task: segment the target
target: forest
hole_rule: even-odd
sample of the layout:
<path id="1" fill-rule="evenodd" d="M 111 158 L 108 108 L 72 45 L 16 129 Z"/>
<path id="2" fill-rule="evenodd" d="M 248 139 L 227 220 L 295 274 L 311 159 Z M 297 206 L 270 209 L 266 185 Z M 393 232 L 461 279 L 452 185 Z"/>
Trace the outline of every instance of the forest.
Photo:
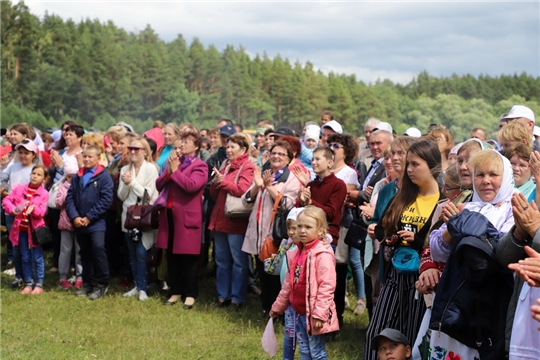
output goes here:
<path id="1" fill-rule="evenodd" d="M 323 73 L 317 70 L 315 64 L 294 62 L 278 55 L 272 58 L 263 53 L 250 58 L 241 45 L 228 45 L 221 51 L 212 45 L 204 46 L 197 37 L 187 42 L 180 33 L 172 42 L 164 42 L 150 25 L 136 33 L 117 27 L 113 22 L 87 19 L 78 23 L 47 13 L 41 18 L 31 13 L 24 2 L 1 1 L 1 120 L 4 127 L 16 122 L 25 121 L 41 128 L 53 127 L 67 119 L 74 119 L 86 127 L 102 130 L 119 121 L 126 121 L 139 131 L 150 128 L 154 120 L 179 123 L 189 122 L 201 127 L 212 127 L 220 117 L 229 118 L 247 128 L 254 128 L 257 122 L 266 119 L 300 129 L 307 120 L 317 121 L 322 110 L 330 110 L 348 133 L 360 135 L 365 121 L 371 116 L 391 123 L 399 134 L 412 125 L 423 131 L 432 123 L 444 124 L 459 141 L 466 138 L 473 127 L 484 127 L 491 133 L 496 130 L 500 114 L 508 111 L 513 104 L 524 104 L 540 115 L 540 78 L 525 74 L 502 74 L 498 76 L 455 74 L 448 77 L 434 77 L 424 70 L 406 85 L 396 84 L 385 78 L 366 84 L 350 74 Z"/>

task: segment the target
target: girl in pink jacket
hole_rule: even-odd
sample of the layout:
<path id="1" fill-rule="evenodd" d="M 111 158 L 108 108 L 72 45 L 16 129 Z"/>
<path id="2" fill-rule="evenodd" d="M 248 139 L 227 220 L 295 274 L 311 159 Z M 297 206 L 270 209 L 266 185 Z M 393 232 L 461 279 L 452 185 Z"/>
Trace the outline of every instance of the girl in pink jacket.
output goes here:
<path id="1" fill-rule="evenodd" d="M 298 215 L 297 224 L 298 248 L 287 252 L 288 272 L 280 292 L 270 311 L 270 316 L 274 318 L 283 313 L 290 303 L 296 314 L 295 329 L 297 341 L 300 350 L 301 358 L 314 359 L 327 359 L 324 334 L 340 330 L 333 298 L 336 285 L 335 260 L 334 253 L 330 244 L 323 241 L 326 237 L 327 222 L 325 213 L 319 208 L 309 205 Z"/>
<path id="2" fill-rule="evenodd" d="M 18 247 L 21 255 L 23 279 L 26 285 L 21 294 L 25 295 L 28 294 L 38 295 L 43 293 L 44 268 L 45 267 L 42 247 L 38 244 L 33 242 L 31 227 L 37 228 L 45 225 L 43 218 L 47 210 L 48 192 L 41 186 L 47 177 L 47 170 L 43 165 L 38 165 L 33 167 L 30 178 L 30 183 L 26 185 L 19 185 L 3 200 L 2 204 L 4 209 L 7 214 L 14 216 L 14 222 L 9 235 L 9 238 L 14 247 Z M 33 269 L 35 266 L 35 277 L 33 277 Z"/>

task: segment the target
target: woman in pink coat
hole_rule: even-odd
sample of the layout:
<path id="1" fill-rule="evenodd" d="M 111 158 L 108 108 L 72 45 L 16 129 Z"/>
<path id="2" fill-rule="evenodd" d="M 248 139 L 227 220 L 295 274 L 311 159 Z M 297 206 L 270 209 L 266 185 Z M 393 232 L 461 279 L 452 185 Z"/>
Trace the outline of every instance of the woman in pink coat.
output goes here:
<path id="1" fill-rule="evenodd" d="M 249 270 L 249 255 L 241 250 L 248 224 L 248 217 L 234 218 L 226 216 L 224 212 L 227 194 L 237 197 L 244 195 L 251 185 L 254 177 L 254 167 L 249 158 L 248 150 L 250 146 L 245 137 L 239 134 L 235 134 L 229 137 L 226 148 L 227 160 L 223 164 L 221 169 L 212 169 L 216 174 L 212 182 L 209 195 L 217 200 L 213 209 L 208 229 L 214 232 L 215 259 L 217 267 L 216 278 L 216 283 L 218 300 L 217 307 L 227 306 L 230 302 L 237 310 L 246 302 L 247 294 L 247 286 Z"/>
<path id="2" fill-rule="evenodd" d="M 208 169 L 207 164 L 197 157 L 201 142 L 201 136 L 195 132 L 184 132 L 181 137 L 173 142 L 173 150 L 168 158 L 167 169 L 161 174 L 156 183 L 157 190 L 161 193 L 156 203 L 163 201 L 164 209 L 160 211 L 159 222 L 160 226 L 157 234 L 156 248 L 167 249 L 167 265 L 169 290 L 168 299 L 163 305 L 173 305 L 183 297 L 185 298 L 184 306 L 187 310 L 192 308 L 198 293 L 198 262 L 201 249 L 203 214 L 203 208 L 202 204 L 204 188 L 208 178 Z"/>
<path id="3" fill-rule="evenodd" d="M 299 240 L 296 249 L 287 252 L 288 272 L 280 292 L 270 311 L 270 316 L 275 317 L 284 312 L 290 303 L 297 316 L 295 331 L 302 359 L 327 359 L 324 336 L 320 335 L 339 330 L 339 325 L 333 298 L 336 285 L 335 259 L 333 250 L 330 244 L 324 241 L 326 237 L 327 222 L 325 213 L 319 208 L 311 205 L 306 207 L 297 217 L 297 236 Z"/>

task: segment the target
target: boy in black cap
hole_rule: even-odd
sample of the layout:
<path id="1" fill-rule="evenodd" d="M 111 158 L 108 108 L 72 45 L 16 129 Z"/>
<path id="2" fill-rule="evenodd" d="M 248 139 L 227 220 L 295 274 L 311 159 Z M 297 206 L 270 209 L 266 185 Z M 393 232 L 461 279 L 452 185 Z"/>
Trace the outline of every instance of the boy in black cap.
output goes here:
<path id="1" fill-rule="evenodd" d="M 379 360 L 405 360 L 410 358 L 412 351 L 409 340 L 400 331 L 390 328 L 386 328 L 378 335 L 372 339 L 372 348 L 377 351 Z"/>

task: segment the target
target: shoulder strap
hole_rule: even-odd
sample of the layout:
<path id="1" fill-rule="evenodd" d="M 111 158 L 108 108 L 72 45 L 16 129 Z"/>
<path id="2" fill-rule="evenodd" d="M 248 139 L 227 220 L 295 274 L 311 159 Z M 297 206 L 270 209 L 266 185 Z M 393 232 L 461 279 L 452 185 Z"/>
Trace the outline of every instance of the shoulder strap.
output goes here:
<path id="1" fill-rule="evenodd" d="M 272 228 L 275 216 L 275 215 L 280 204 L 281 198 L 282 200 L 283 194 L 279 192 L 275 199 L 271 217 L 271 220 L 269 224 L 269 228 L 268 230 L 269 232 Z"/>
<path id="2" fill-rule="evenodd" d="M 238 179 L 241 172 L 245 164 L 246 163 L 242 164 L 240 168 L 239 168 L 237 173 L 235 179 L 234 183 L 236 184 L 238 183 Z"/>

